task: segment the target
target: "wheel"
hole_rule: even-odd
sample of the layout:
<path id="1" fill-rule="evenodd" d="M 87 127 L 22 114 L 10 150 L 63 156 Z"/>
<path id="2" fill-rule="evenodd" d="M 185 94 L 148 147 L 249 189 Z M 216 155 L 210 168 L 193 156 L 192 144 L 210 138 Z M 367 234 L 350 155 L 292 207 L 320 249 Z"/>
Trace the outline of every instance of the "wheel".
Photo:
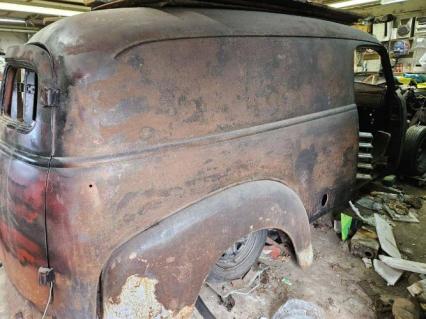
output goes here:
<path id="1" fill-rule="evenodd" d="M 402 156 L 400 166 L 401 171 L 408 175 L 415 176 L 420 176 L 426 173 L 426 126 L 410 126 L 406 133 L 405 141 Z"/>
<path id="2" fill-rule="evenodd" d="M 256 261 L 260 255 L 265 244 L 268 232 L 265 230 L 260 230 L 243 237 L 226 250 L 221 257 L 212 268 L 206 281 L 216 283 L 234 280 L 241 278 L 249 271 L 251 267 Z"/>

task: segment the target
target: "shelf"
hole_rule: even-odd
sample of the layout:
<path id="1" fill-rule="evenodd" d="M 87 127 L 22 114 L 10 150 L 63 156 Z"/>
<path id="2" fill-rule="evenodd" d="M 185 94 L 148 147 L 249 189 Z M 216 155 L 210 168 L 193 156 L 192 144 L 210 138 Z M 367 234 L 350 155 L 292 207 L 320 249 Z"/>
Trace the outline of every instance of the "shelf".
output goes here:
<path id="1" fill-rule="evenodd" d="M 408 37 L 410 38 L 401 38 L 388 40 L 384 41 L 381 41 L 381 43 L 395 42 L 401 40 L 407 40 L 412 41 L 416 38 L 412 37 Z"/>

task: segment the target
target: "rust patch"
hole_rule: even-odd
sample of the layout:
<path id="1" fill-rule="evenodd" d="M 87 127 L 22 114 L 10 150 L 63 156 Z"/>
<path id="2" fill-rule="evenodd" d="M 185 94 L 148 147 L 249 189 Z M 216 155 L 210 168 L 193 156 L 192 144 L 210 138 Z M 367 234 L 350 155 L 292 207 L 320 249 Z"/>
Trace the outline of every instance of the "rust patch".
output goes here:
<path id="1" fill-rule="evenodd" d="M 104 306 L 104 319 L 129 319 L 138 318 L 142 319 L 155 318 L 177 318 L 181 319 L 185 318 L 189 318 L 193 311 L 193 307 L 188 306 L 183 308 L 177 313 L 167 310 L 157 299 L 155 293 L 155 287 L 159 280 L 138 276 L 140 275 L 133 275 L 128 277 L 122 288 L 121 293 L 118 297 L 109 299 Z"/>
<path id="2" fill-rule="evenodd" d="M 121 293 L 118 297 L 109 299 L 105 305 L 105 319 L 120 319 L 143 318 L 154 318 L 161 315 L 161 317 L 168 317 L 168 313 L 158 301 L 155 296 L 155 286 L 158 281 L 154 279 L 144 278 L 137 275 L 129 276 L 122 288 Z"/>

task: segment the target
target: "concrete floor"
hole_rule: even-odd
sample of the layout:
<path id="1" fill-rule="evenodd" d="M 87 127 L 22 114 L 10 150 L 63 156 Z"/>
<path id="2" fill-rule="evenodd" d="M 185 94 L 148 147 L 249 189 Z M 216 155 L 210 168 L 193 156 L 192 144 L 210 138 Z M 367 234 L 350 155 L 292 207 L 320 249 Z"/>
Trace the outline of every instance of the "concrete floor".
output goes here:
<path id="1" fill-rule="evenodd" d="M 342 242 L 331 228 L 329 218 L 324 218 L 311 227 L 314 252 L 314 265 L 306 270 L 301 270 L 290 256 L 277 261 L 263 256 L 260 261 L 271 267 L 266 271 L 268 280 L 260 285 L 256 290 L 248 295 L 235 295 L 235 305 L 230 312 L 219 302 L 218 298 L 208 287 L 202 288 L 201 295 L 206 303 L 217 318 L 244 318 L 257 319 L 262 317 L 271 318 L 277 309 L 289 298 L 297 298 L 312 302 L 316 304 L 323 309 L 326 318 L 365 319 L 376 318 L 373 306 L 374 301 L 378 296 L 385 294 L 408 297 L 406 276 L 394 287 L 387 287 L 384 281 L 371 269 L 366 269 L 362 261 L 350 254 L 347 243 Z M 421 243 L 426 243 L 426 204 L 419 215 L 421 223 L 417 224 L 398 223 L 394 230 L 395 236 L 400 249 L 409 259 L 426 263 L 426 251 Z M 0 319 L 8 318 L 3 304 L 4 296 L 7 292 L 2 289 L 5 275 L 4 269 L 0 267 Z M 425 195 L 426 190 L 407 186 L 402 186 L 408 194 Z M 193 318 L 200 318 L 199 314 L 194 314 Z M 287 283 L 283 282 L 284 277 Z"/>

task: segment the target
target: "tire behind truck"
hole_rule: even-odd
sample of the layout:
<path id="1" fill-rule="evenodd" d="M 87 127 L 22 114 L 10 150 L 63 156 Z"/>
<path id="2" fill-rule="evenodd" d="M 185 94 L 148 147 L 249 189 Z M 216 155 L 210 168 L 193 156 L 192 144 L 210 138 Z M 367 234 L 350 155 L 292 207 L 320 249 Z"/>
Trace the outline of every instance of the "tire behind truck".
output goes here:
<path id="1" fill-rule="evenodd" d="M 426 173 L 426 126 L 417 125 L 409 127 L 406 133 L 404 146 L 401 160 L 400 165 L 400 171 L 407 175 L 414 176 L 421 176 Z"/>

